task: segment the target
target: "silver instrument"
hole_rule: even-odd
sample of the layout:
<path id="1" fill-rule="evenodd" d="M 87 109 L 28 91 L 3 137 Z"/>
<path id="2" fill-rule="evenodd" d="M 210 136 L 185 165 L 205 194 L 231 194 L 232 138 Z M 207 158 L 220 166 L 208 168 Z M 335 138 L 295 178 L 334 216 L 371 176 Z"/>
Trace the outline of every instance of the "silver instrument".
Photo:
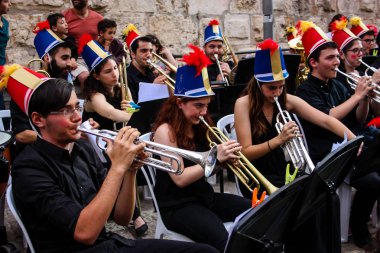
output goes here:
<path id="1" fill-rule="evenodd" d="M 216 58 L 216 63 L 217 65 L 222 78 L 222 81 L 226 83 L 226 86 L 229 86 L 229 84 L 228 80 L 224 75 L 222 71 L 220 62 L 218 56 L 219 58 L 218 54 L 214 54 L 215 60 Z"/>
<path id="2" fill-rule="evenodd" d="M 351 89 L 356 90 L 357 82 L 358 84 L 359 80 L 362 76 L 359 75 L 355 73 L 346 73 L 336 68 L 336 71 L 341 74 L 345 76 L 347 79 L 348 84 L 350 85 Z M 374 94 L 374 96 L 367 96 L 371 99 L 378 103 L 380 103 L 380 93 L 379 86 L 375 83 L 373 83 L 369 85 L 371 85 L 375 87 L 373 90 Z"/>
<path id="3" fill-rule="evenodd" d="M 371 66 L 366 63 L 361 59 L 359 60 L 361 64 L 363 64 L 366 68 L 365 72 L 365 76 L 371 76 L 367 74 L 369 73 L 368 72 L 369 70 L 375 72 L 377 71 L 377 69 Z"/>
<path id="4" fill-rule="evenodd" d="M 315 166 L 310 157 L 305 147 L 303 140 L 299 131 L 297 131 L 296 136 L 281 146 L 285 153 L 285 157 L 287 154 L 292 163 L 295 168 L 306 171 L 306 164 L 310 174 L 314 170 Z M 288 111 L 282 109 L 278 100 L 278 97 L 274 97 L 275 102 L 279 111 L 276 117 L 276 124 L 275 126 L 278 133 L 280 134 L 284 126 L 287 122 L 292 121 L 291 117 Z"/>
<path id="5" fill-rule="evenodd" d="M 146 144 L 144 151 L 151 155 L 151 156 L 143 160 L 135 158 L 135 161 L 155 168 L 166 172 L 173 173 L 179 175 L 183 173 L 181 161 L 176 155 L 188 160 L 192 161 L 200 165 L 205 171 L 205 173 L 211 173 L 208 171 L 213 171 L 215 165 L 217 160 L 217 150 L 216 146 L 205 152 L 198 152 L 190 151 L 161 144 L 150 141 L 144 141 L 137 139 L 136 141 L 137 143 L 142 142 Z M 96 143 L 100 149 L 105 150 L 105 146 L 101 144 L 101 138 L 105 138 L 113 141 L 118 133 L 113 131 L 107 130 L 99 130 L 93 129 L 89 130 L 81 126 L 77 130 L 85 133 L 96 136 Z M 171 162 L 167 162 L 157 159 L 153 158 L 152 155 L 156 155 L 169 158 Z"/>

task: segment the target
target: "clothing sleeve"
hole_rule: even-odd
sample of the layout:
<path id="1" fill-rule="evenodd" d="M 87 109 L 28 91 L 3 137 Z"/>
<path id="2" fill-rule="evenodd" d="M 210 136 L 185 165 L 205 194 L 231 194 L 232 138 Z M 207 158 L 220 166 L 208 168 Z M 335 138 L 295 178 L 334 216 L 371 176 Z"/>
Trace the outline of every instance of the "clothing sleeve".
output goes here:
<path id="1" fill-rule="evenodd" d="M 12 130 L 14 134 L 17 134 L 26 130 L 32 130 L 28 117 L 18 106 L 12 99 L 10 102 L 11 119 L 12 119 L 11 125 L 12 123 Z"/>
<path id="2" fill-rule="evenodd" d="M 122 61 L 123 57 L 127 58 L 127 55 L 123 48 L 124 47 L 122 42 L 117 39 L 115 39 L 111 42 L 110 49 L 110 50 L 112 54 L 115 58 L 118 65 L 122 63 Z"/>
<path id="3" fill-rule="evenodd" d="M 311 87 L 301 84 L 298 88 L 296 92 L 296 95 L 305 101 L 313 107 L 323 112 L 328 115 L 331 108 L 323 101 L 323 99 L 318 92 Z"/>
<path id="4" fill-rule="evenodd" d="M 37 221 L 45 219 L 57 230 L 73 238 L 76 225 L 78 218 L 83 207 L 68 197 L 58 186 L 51 175 L 44 168 L 49 165 L 41 161 L 35 161 L 26 160 L 15 164 L 12 170 L 12 182 L 15 201 L 22 217 L 28 220 L 25 223 L 30 224 L 34 222 L 34 218 Z"/>

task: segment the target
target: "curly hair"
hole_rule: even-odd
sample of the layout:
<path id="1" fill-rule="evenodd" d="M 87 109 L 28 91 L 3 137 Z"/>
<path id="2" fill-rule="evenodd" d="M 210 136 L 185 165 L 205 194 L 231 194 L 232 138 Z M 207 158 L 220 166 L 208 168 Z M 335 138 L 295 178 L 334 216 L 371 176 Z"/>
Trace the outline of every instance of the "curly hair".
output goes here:
<path id="1" fill-rule="evenodd" d="M 202 123 L 192 126 L 194 131 L 194 137 L 191 138 L 186 135 L 186 129 L 187 121 L 182 111 L 177 105 L 177 99 L 180 99 L 184 104 L 190 101 L 197 100 L 197 98 L 191 98 L 185 97 L 179 98 L 174 96 L 169 98 L 168 98 L 162 106 L 154 124 L 153 131 L 155 131 L 161 125 L 167 123 L 171 128 L 173 132 L 173 136 L 170 136 L 172 142 L 177 142 L 179 148 L 191 150 L 195 150 L 197 146 L 196 144 L 203 145 L 207 145 L 207 141 L 206 137 L 207 127 Z M 209 115 L 207 113 L 204 117 L 208 124 L 213 125 L 212 121 Z"/>

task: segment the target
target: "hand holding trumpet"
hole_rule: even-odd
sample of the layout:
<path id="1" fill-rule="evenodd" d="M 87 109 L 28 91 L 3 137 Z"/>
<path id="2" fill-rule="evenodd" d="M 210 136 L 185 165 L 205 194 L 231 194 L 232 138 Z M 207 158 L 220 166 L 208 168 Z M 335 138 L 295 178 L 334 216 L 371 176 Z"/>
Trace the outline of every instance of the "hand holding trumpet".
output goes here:
<path id="1" fill-rule="evenodd" d="M 361 100 L 365 98 L 370 95 L 371 91 L 375 88 L 372 84 L 372 78 L 364 76 L 362 76 L 362 77 L 358 79 L 358 83 L 357 83 L 355 91 L 355 95 L 359 97 L 360 99 Z"/>
<path id="2" fill-rule="evenodd" d="M 289 121 L 284 124 L 282 129 L 279 135 L 278 136 L 280 139 L 282 144 L 283 144 L 295 137 L 301 137 L 301 134 L 299 133 L 299 129 L 297 125 L 294 121 Z"/>

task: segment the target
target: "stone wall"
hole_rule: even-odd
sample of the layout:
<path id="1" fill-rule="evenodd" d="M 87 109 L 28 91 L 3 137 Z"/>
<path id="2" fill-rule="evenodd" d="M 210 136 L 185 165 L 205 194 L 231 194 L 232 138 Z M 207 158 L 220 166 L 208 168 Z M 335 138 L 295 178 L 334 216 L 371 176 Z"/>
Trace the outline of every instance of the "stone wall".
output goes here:
<path id="1" fill-rule="evenodd" d="M 263 29 L 262 0 L 131 0 L 89 0 L 92 8 L 108 18 L 115 19 L 119 25 L 118 30 L 119 36 L 123 27 L 128 23 L 134 23 L 142 33 L 155 33 L 175 54 L 182 54 L 186 52 L 186 45 L 189 43 L 202 44 L 204 26 L 214 17 L 220 20 L 224 34 L 228 36 L 230 43 L 236 51 L 241 50 L 253 49 L 256 43 L 263 40 Z M 380 0 L 273 0 L 274 24 L 274 39 L 285 44 L 283 37 L 283 27 L 294 24 L 299 18 L 312 20 L 324 29 L 332 16 L 339 12 L 349 16 L 354 15 L 360 15 L 365 23 L 374 23 L 380 27 L 379 15 L 380 5 Z M 46 18 L 49 13 L 59 12 L 66 8 L 70 7 L 70 0 L 12 0 L 11 10 L 6 17 L 10 22 L 10 29 L 11 37 L 8 47 L 8 55 L 11 62 L 23 64 L 37 55 L 33 45 L 34 35 L 31 31 L 36 23 Z"/>

